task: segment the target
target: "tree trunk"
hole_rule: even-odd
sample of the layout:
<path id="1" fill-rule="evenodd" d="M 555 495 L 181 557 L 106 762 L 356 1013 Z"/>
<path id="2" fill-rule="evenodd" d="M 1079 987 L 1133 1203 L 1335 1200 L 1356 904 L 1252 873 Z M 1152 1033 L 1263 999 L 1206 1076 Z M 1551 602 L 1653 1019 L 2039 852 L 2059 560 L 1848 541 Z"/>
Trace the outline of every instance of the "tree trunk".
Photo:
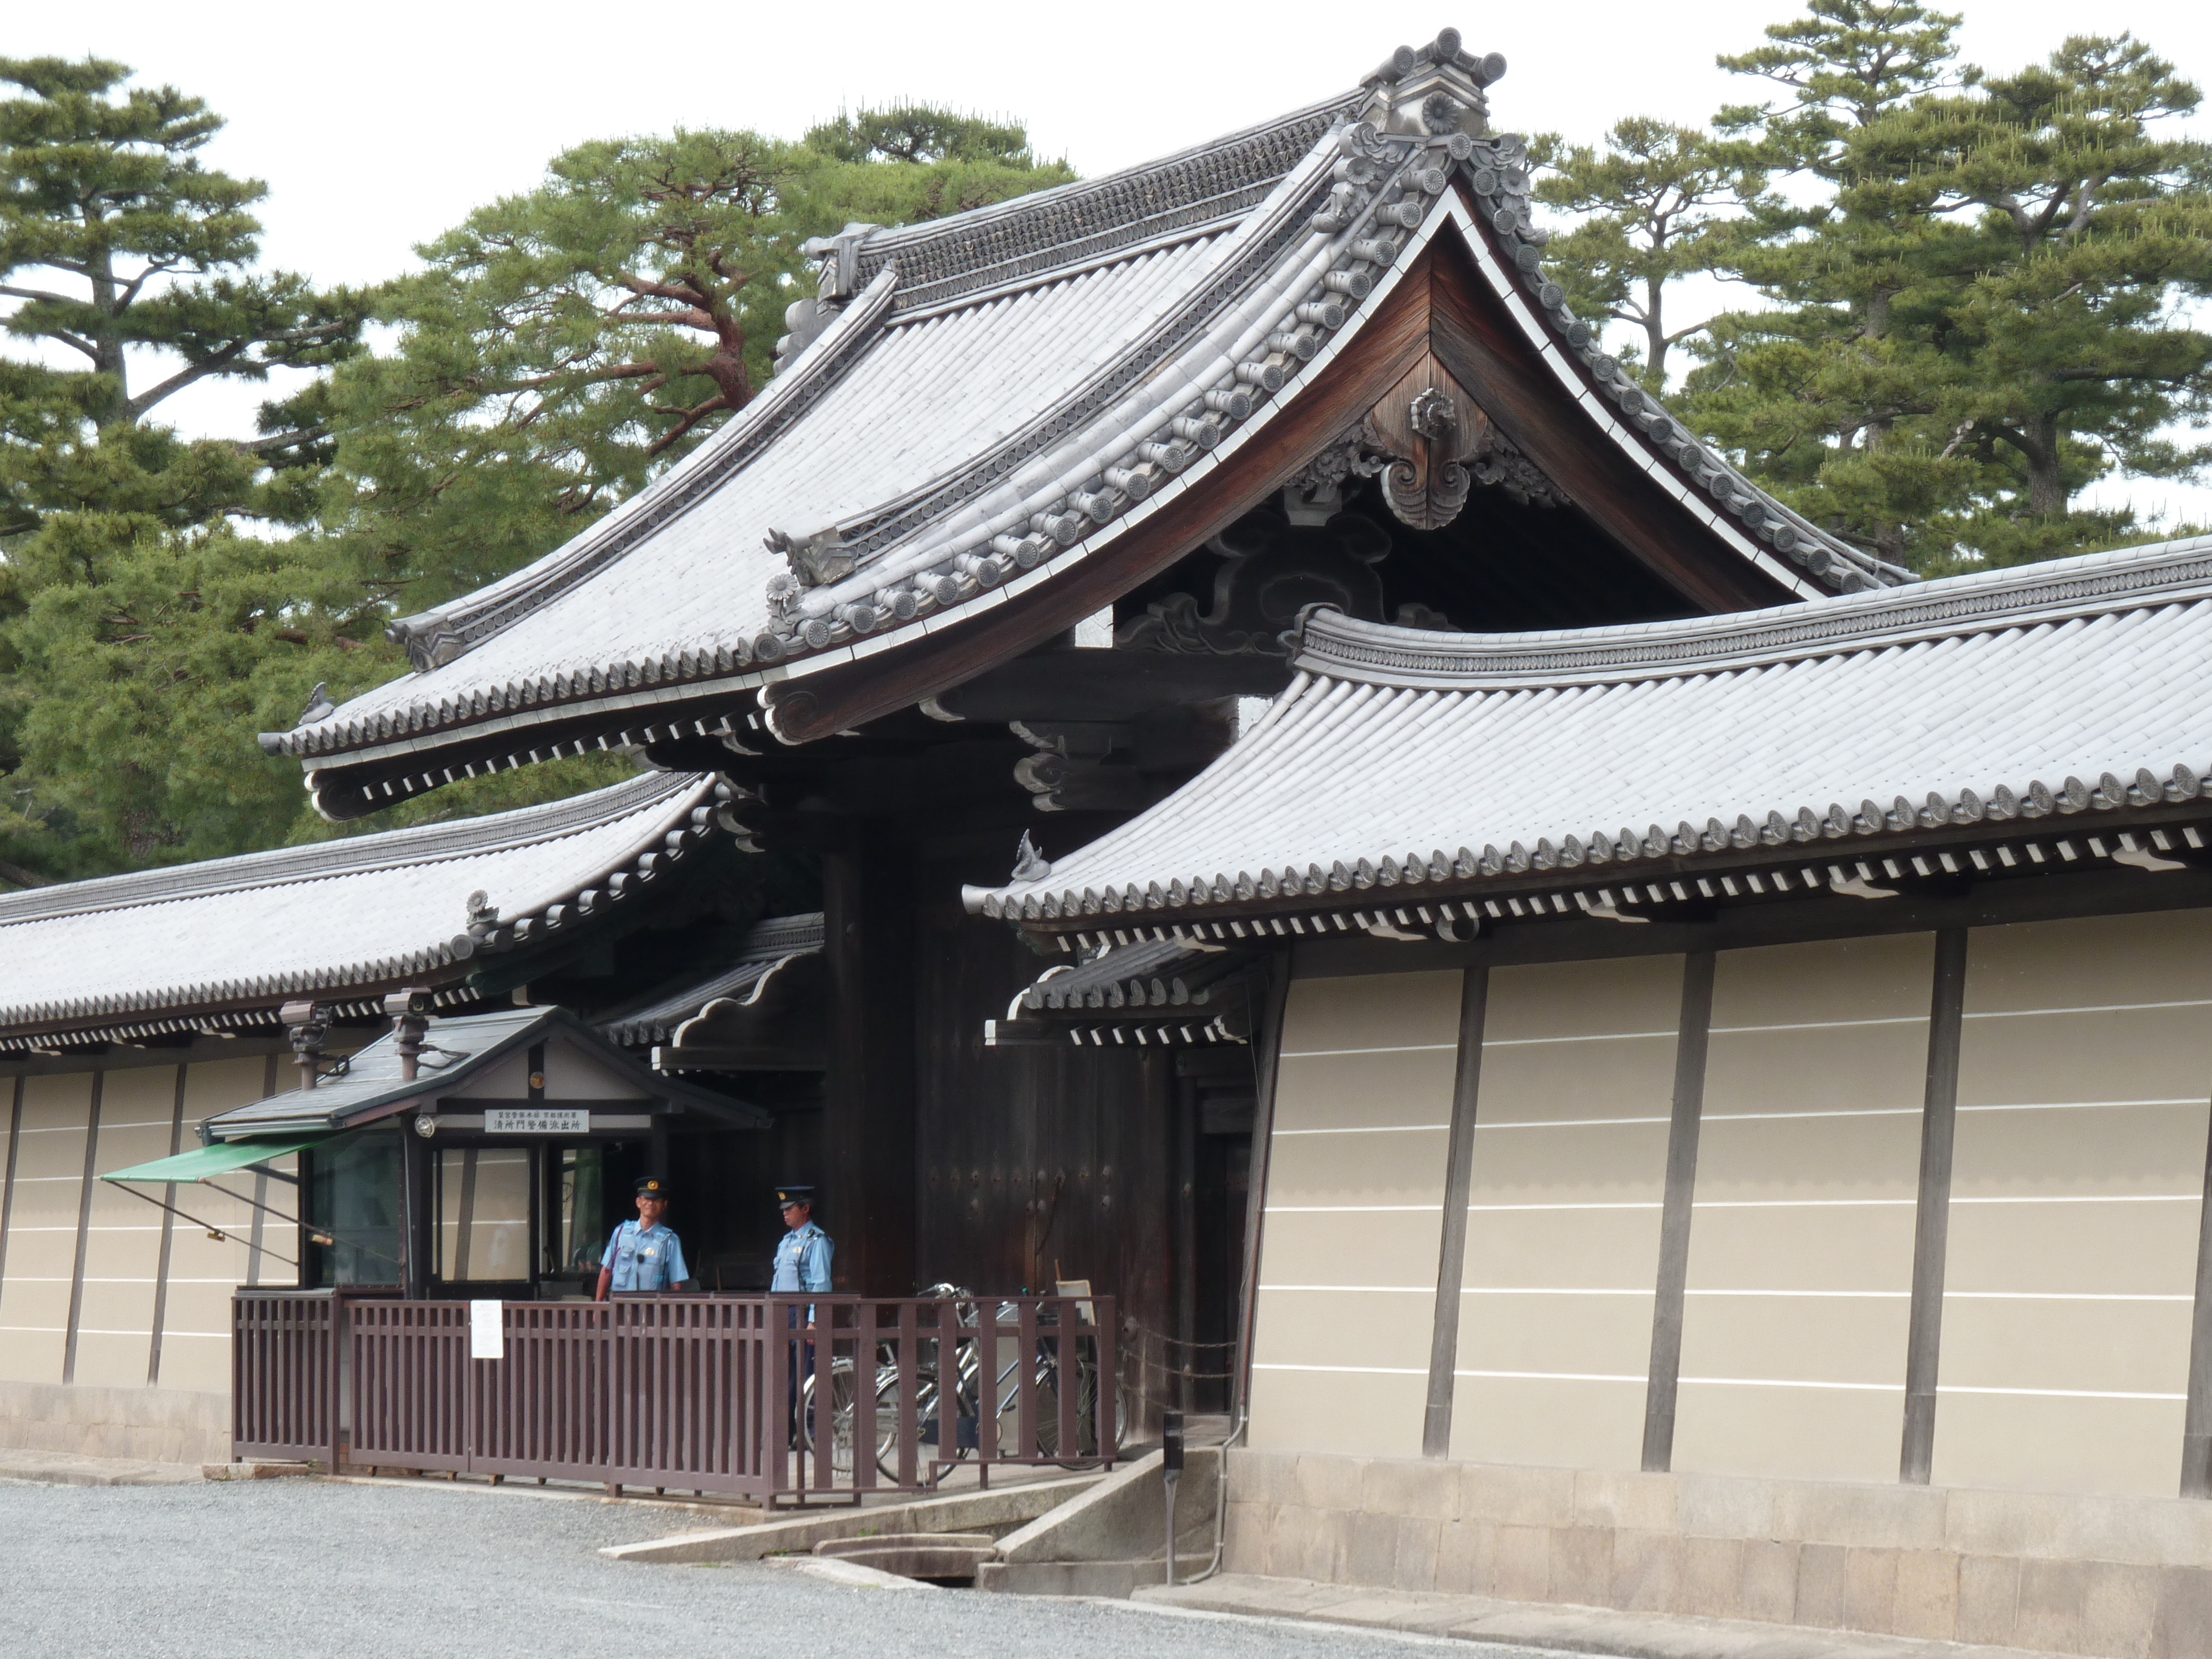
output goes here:
<path id="1" fill-rule="evenodd" d="M 112 378 L 114 391 L 105 414 L 95 422 L 102 428 L 131 420 L 126 361 L 121 335 L 118 287 L 109 252 L 102 248 L 92 255 L 88 273 L 94 307 L 102 319 L 94 339 L 95 372 Z"/>
<path id="2" fill-rule="evenodd" d="M 2029 502 L 2031 512 L 2039 517 L 2057 516 L 2067 511 L 2068 497 L 2062 474 L 2059 441 L 2055 418 L 2045 415 L 2023 424 L 2031 442 L 2020 446 L 2029 464 Z"/>
<path id="3" fill-rule="evenodd" d="M 1647 280 L 1647 294 L 1644 320 L 1647 340 L 1647 362 L 1655 391 L 1663 393 L 1665 384 L 1665 370 L 1668 343 L 1662 319 L 1663 286 L 1660 279 L 1654 277 Z"/>

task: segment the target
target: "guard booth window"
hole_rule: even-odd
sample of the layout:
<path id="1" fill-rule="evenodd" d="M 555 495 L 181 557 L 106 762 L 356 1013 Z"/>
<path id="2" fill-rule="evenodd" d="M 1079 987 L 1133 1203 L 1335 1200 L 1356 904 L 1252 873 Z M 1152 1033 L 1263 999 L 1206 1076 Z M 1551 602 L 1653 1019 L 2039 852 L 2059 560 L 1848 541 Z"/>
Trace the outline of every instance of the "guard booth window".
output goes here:
<path id="1" fill-rule="evenodd" d="M 308 1155 L 307 1212 L 309 1243 L 301 1283 L 327 1288 L 356 1285 L 397 1285 L 402 1282 L 401 1142 L 396 1130 L 374 1130 L 339 1138 L 317 1147 Z"/>
<path id="2" fill-rule="evenodd" d="M 606 1229 L 603 1224 L 604 1159 L 599 1146 L 562 1147 L 558 1153 L 555 1189 L 556 1230 L 548 1268 L 551 1273 L 597 1275 L 605 1246 Z"/>
<path id="3" fill-rule="evenodd" d="M 438 1225 L 436 1252 L 440 1278 L 447 1284 L 528 1281 L 531 1278 L 531 1200 L 532 1152 L 528 1147 L 441 1148 L 437 1163 L 437 1193 L 434 1212 Z"/>

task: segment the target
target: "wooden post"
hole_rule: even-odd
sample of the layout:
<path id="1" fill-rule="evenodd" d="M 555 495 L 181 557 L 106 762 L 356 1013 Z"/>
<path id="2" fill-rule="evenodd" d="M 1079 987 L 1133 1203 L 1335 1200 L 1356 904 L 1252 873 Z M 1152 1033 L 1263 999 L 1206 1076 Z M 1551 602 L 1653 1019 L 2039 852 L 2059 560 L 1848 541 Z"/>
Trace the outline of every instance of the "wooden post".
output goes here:
<path id="1" fill-rule="evenodd" d="M 1189 1373 L 1201 1368 L 1194 1364 L 1198 1274 L 1195 1188 L 1198 1120 L 1198 1090 L 1195 1079 L 1177 1074 L 1170 1075 L 1174 1126 L 1171 1207 L 1175 1270 L 1175 1344 L 1161 1344 L 1163 1382 L 1172 1377 L 1174 1408 L 1188 1414 L 1196 1411 L 1195 1383 Z M 1148 1387 L 1147 1373 L 1139 1371 L 1139 1388 Z"/>
<path id="2" fill-rule="evenodd" d="M 2212 1498 L 2212 1133 L 2208 1133 L 2208 1151 L 2195 1285 L 2179 1494 L 2184 1498 Z"/>
<path id="3" fill-rule="evenodd" d="M 3 1289 L 26 1090 L 26 1076 L 19 1073 L 14 1079 L 9 1126 L 4 1170 L 0 1171 L 0 1289 Z"/>
<path id="4" fill-rule="evenodd" d="M 161 1219 L 150 1328 L 147 1386 L 150 1388 L 159 1384 L 175 1216 L 176 1183 L 169 1182 L 164 1188 L 165 1207 Z M 175 1068 L 172 1123 L 167 1155 L 173 1158 L 180 1153 L 188 1066 L 180 1062 Z M 295 1260 L 304 1261 L 304 1257 L 295 1254 Z"/>
<path id="5" fill-rule="evenodd" d="M 406 1229 L 404 1249 L 406 1295 L 412 1299 L 426 1298 L 429 1291 L 433 1232 L 431 1222 L 433 1146 L 430 1140 L 415 1132 L 412 1119 L 403 1133 L 403 1210 Z"/>
<path id="6" fill-rule="evenodd" d="M 823 854 L 825 947 L 832 988 L 823 1125 L 823 1224 L 836 1242 L 833 1268 L 836 1291 L 875 1295 L 905 1295 L 914 1289 L 915 1133 L 913 950 L 914 859 L 880 827 L 866 822 L 853 823 Z M 780 1172 L 777 1179 L 805 1180 L 805 1172 Z"/>
<path id="7" fill-rule="evenodd" d="M 1290 956 L 1284 951 L 1273 959 L 1264 982 L 1264 1000 L 1254 1032 L 1257 1068 L 1255 1107 L 1250 1156 L 1247 1212 L 1232 1380 L 1232 1439 L 1241 1436 L 1249 1416 L 1253 1348 L 1256 1330 L 1256 1301 L 1273 1117 L 1291 973 Z"/>
<path id="8" fill-rule="evenodd" d="M 1441 1459 L 1449 1455 L 1474 1147 L 1486 1015 L 1488 973 L 1487 965 L 1477 965 L 1464 970 L 1452 1115 L 1448 1146 L 1437 1289 L 1423 1441 L 1423 1456 Z"/>
<path id="9" fill-rule="evenodd" d="M 1967 939 L 1965 927 L 1946 927 L 1936 934 L 1919 1172 L 1899 1477 L 1904 1484 L 1929 1483 L 1937 1401 L 1937 1379 L 1948 1244 L 1948 1212 L 1951 1189 Z"/>
<path id="10" fill-rule="evenodd" d="M 1691 1225 L 1708 1048 L 1716 957 L 1712 950 L 1700 950 L 1685 957 L 1653 1322 L 1642 1460 L 1644 1472 L 1665 1473 L 1671 1468 Z"/>
<path id="11" fill-rule="evenodd" d="M 65 1385 L 74 1382 L 88 1255 L 105 1069 L 93 1071 L 79 1206 L 73 1273 L 67 1315 L 62 1381 Z"/>

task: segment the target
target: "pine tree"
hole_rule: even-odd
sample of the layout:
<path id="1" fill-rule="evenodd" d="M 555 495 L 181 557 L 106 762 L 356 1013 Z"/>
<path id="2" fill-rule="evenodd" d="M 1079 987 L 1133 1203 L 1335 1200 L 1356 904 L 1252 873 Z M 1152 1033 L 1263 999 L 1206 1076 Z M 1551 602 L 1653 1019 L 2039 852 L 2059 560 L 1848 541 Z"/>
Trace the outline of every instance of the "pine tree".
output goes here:
<path id="1" fill-rule="evenodd" d="M 1565 283 L 1570 305 L 1583 317 L 1624 324 L 1642 335 L 1638 346 L 1622 355 L 1652 391 L 1665 390 L 1669 349 L 1704 331 L 1702 320 L 1669 328 L 1667 307 L 1669 289 L 1686 275 L 1711 270 L 1721 260 L 1746 203 L 1763 203 L 1766 193 L 1761 158 L 1746 147 L 1717 143 L 1706 132 L 1638 116 L 1615 124 L 1599 147 L 1571 146 L 1548 134 L 1532 143 L 1530 154 L 1545 171 L 1534 191 L 1540 201 L 1573 217 L 1572 228 L 1553 237 L 1547 256 Z"/>
<path id="2" fill-rule="evenodd" d="M 2075 38 L 2042 66 L 2002 78 L 1954 64 L 1952 17 L 1911 4 L 1814 0 L 1806 17 L 1768 29 L 1769 46 L 1722 63 L 1787 88 L 1781 100 L 1722 112 L 1718 125 L 1796 182 L 1749 210 L 1723 251 L 1723 268 L 1759 289 L 1767 307 L 1717 316 L 1692 348 L 1702 361 L 1685 385 L 1685 413 L 1801 510 L 1885 557 L 1929 571 L 2087 550 L 2137 535 L 2130 513 L 2076 509 L 2071 497 L 2104 471 L 2186 477 L 2203 458 L 2160 436 L 2175 422 L 2206 413 L 2211 340 L 2175 320 L 2174 301 L 2205 292 L 2212 241 L 2212 174 L 2205 149 L 2160 126 L 2194 109 L 2198 94 L 2139 42 Z"/>
<path id="3" fill-rule="evenodd" d="M 702 131 L 582 145 L 555 159 L 538 189 L 489 205 L 420 251 L 429 268 L 386 290 L 379 315 L 399 331 L 396 351 L 349 365 L 330 385 L 339 450 L 324 518 L 404 609 L 416 610 L 483 584 L 560 544 L 638 489 L 752 398 L 769 378 L 785 309 L 813 283 L 799 245 L 854 222 L 908 223 L 1007 198 L 1073 177 L 1062 164 L 1036 162 L 1020 129 L 914 106 L 839 118 L 795 144 L 747 131 Z"/>
<path id="4" fill-rule="evenodd" d="M 311 684 L 344 661 L 332 641 L 348 620 L 323 616 L 297 570 L 275 580 L 283 544 L 230 533 L 234 515 L 301 523 L 314 504 L 310 477 L 329 457 L 315 392 L 264 405 L 258 436 L 187 442 L 155 418 L 169 398 L 208 379 L 265 380 L 276 368 L 325 368 L 355 353 L 366 307 L 360 295 L 318 293 L 300 276 L 255 272 L 263 185 L 205 168 L 198 155 L 222 124 L 202 102 L 172 88 L 131 88 L 121 64 L 40 58 L 0 61 L 0 82 L 19 94 L 0 100 L 0 293 L 10 335 L 43 346 L 42 362 L 0 362 L 0 878 L 15 884 L 216 849 L 275 834 L 298 815 L 296 802 L 264 811 L 277 770 L 240 748 L 233 717 L 275 684 Z M 210 766 L 222 786 L 195 789 L 184 777 Z"/>

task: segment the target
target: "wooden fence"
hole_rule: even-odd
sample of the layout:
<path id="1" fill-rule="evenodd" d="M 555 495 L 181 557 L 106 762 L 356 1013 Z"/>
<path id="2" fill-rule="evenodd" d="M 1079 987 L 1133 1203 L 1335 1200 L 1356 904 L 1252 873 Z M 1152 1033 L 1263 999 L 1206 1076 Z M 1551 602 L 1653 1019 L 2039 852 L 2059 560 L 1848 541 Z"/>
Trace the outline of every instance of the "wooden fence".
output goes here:
<path id="1" fill-rule="evenodd" d="M 872 1491 L 928 1491 L 952 1468 L 1018 1464 L 1111 1465 L 1119 1451 L 1123 1407 L 1116 1389 L 1112 1297 L 905 1298 L 675 1296 L 501 1304 L 500 1358 L 472 1358 L 471 1304 L 321 1292 L 240 1291 L 234 1302 L 234 1455 L 394 1468 L 560 1479 L 750 1497 L 763 1502 L 852 1499 Z"/>

